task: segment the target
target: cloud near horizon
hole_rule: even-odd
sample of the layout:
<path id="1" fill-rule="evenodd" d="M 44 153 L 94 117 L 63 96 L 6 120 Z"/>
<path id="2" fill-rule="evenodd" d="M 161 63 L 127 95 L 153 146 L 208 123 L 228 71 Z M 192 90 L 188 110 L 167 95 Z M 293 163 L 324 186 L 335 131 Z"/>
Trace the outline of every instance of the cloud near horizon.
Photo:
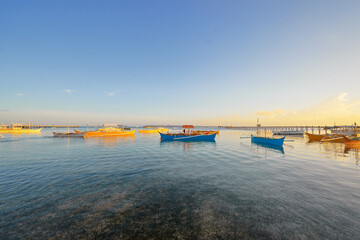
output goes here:
<path id="1" fill-rule="evenodd" d="M 314 105 L 297 111 L 291 110 L 276 109 L 271 111 L 267 111 L 261 110 L 252 112 L 247 115 L 236 114 L 209 119 L 191 119 L 190 117 L 182 118 L 175 116 L 162 117 L 158 116 L 150 116 L 137 114 L 131 115 L 125 113 L 121 114 L 106 114 L 94 112 L 61 111 L 43 110 L 8 111 L 5 109 L 0 110 L 0 118 L 5 122 L 31 122 L 35 124 L 79 124 L 83 125 L 87 124 L 118 123 L 123 123 L 134 126 L 138 125 L 155 124 L 173 124 L 180 125 L 186 122 L 196 125 L 209 125 L 216 126 L 221 125 L 244 126 L 254 126 L 258 117 L 262 125 L 319 125 L 344 125 L 353 124 L 355 121 L 360 122 L 360 99 L 356 100 L 350 101 L 347 93 L 340 93 L 326 99 Z"/>

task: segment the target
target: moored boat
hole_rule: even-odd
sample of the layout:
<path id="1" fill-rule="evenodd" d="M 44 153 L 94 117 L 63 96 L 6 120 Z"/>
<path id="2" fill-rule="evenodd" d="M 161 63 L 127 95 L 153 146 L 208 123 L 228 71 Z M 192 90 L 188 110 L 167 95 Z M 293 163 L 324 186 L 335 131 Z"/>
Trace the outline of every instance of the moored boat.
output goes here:
<path id="1" fill-rule="evenodd" d="M 345 145 L 346 148 L 358 148 L 356 149 L 360 148 L 360 140 L 359 138 L 351 139 L 347 137 L 344 137 Z"/>
<path id="2" fill-rule="evenodd" d="M 73 130 L 77 133 L 84 133 L 84 137 L 97 137 L 116 136 L 134 136 L 135 134 L 136 129 L 132 130 L 124 130 L 123 128 L 111 127 L 106 127 L 106 126 L 102 128 L 95 131 L 90 131 L 82 132 L 77 130 Z"/>
<path id="3" fill-rule="evenodd" d="M 84 137 L 85 133 L 81 132 L 65 133 L 61 133 L 53 132 L 54 137 Z"/>
<path id="4" fill-rule="evenodd" d="M 159 132 L 160 135 L 162 140 L 173 141 L 203 141 L 201 140 L 208 141 L 214 141 L 216 136 L 216 133 L 212 134 L 188 134 L 184 133 L 172 134 L 166 134 Z"/>
<path id="5" fill-rule="evenodd" d="M 141 133 L 154 133 L 163 132 L 167 132 L 170 130 L 166 128 L 156 128 L 148 127 L 144 129 L 139 129 L 138 132 Z"/>
<path id="6" fill-rule="evenodd" d="M 306 132 L 305 133 L 306 135 L 309 139 L 309 141 L 319 141 L 325 137 L 330 136 L 326 134 L 313 134 Z"/>
<path id="7" fill-rule="evenodd" d="M 0 133 L 4 133 L 6 134 L 11 133 L 20 134 L 24 133 L 25 134 L 37 133 L 41 133 L 42 128 L 36 129 L 31 129 L 30 127 L 28 128 L 24 128 L 22 124 L 11 124 L 13 125 L 9 127 L 6 125 L 2 125 L 1 123 L 0 128 Z"/>
<path id="8" fill-rule="evenodd" d="M 333 135 L 329 135 L 331 136 L 326 136 L 319 141 L 322 142 L 326 142 L 339 143 L 343 143 L 345 142 L 344 137 L 345 136 Z"/>
<path id="9" fill-rule="evenodd" d="M 251 135 L 251 141 L 257 143 L 271 144 L 274 145 L 282 146 L 285 138 L 286 137 L 278 138 L 265 137 L 255 136 Z"/>

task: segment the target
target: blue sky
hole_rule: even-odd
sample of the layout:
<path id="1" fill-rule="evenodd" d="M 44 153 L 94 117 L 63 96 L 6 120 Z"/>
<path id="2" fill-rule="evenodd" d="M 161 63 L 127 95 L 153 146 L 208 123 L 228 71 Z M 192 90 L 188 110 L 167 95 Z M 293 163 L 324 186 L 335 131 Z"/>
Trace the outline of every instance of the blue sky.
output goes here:
<path id="1" fill-rule="evenodd" d="M 354 1 L 40 1 L 4 1 L 0 1 L 0 81 L 2 90 L 0 97 L 0 119 L 4 122 L 19 121 L 52 122 L 68 120 L 80 123 L 104 121 L 110 122 L 119 121 L 131 124 L 198 122 L 217 124 L 220 117 L 226 125 L 226 116 L 238 116 L 239 122 L 250 124 L 253 113 L 278 109 L 296 112 L 305 110 L 324 100 L 345 92 L 349 101 L 357 101 L 360 87 L 360 1 Z"/>

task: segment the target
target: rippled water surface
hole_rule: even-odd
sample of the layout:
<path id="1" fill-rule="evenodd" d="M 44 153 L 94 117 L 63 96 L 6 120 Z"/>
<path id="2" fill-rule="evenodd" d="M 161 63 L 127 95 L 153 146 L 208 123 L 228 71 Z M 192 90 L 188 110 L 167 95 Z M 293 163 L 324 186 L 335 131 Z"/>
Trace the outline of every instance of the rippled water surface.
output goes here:
<path id="1" fill-rule="evenodd" d="M 44 130 L 41 135 L 19 136 L 6 135 L 0 142 L 0 239 L 76 239 L 80 238 L 93 239 L 360 239 L 360 169 L 358 165 L 359 154 L 356 150 L 344 149 L 343 144 L 319 143 L 306 143 L 303 137 L 293 137 L 294 142 L 286 142 L 283 148 L 271 148 L 250 143 L 250 139 L 241 137 L 249 136 L 250 132 L 242 131 L 222 131 L 216 138 L 216 142 L 160 142 L 158 134 L 137 134 L 133 137 L 77 139 L 51 138 L 51 130 Z"/>

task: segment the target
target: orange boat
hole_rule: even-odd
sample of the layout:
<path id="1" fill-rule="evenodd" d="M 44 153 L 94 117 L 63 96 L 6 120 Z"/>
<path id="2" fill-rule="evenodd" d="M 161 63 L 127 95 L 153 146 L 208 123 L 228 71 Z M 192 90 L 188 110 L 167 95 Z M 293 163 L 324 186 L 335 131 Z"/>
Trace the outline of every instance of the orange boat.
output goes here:
<path id="1" fill-rule="evenodd" d="M 344 143 L 345 141 L 344 136 L 336 135 L 329 135 L 331 136 L 326 136 L 319 141 L 321 142 L 325 142 L 340 143 Z"/>
<path id="2" fill-rule="evenodd" d="M 324 137 L 328 137 L 330 135 L 322 134 L 311 134 L 307 132 L 304 133 L 308 136 L 310 142 L 311 141 L 321 141 Z"/>
<path id="3" fill-rule="evenodd" d="M 345 143 L 345 147 L 348 148 L 353 148 L 360 149 L 360 138 L 356 137 L 358 136 L 358 128 L 356 124 L 356 121 L 354 124 L 354 136 L 356 136 L 352 139 L 348 138 L 349 137 L 344 136 Z"/>
<path id="4" fill-rule="evenodd" d="M 360 149 L 360 140 L 359 138 L 351 139 L 347 138 L 349 137 L 344 137 L 345 143 L 345 147 L 348 148 L 353 148 Z"/>

